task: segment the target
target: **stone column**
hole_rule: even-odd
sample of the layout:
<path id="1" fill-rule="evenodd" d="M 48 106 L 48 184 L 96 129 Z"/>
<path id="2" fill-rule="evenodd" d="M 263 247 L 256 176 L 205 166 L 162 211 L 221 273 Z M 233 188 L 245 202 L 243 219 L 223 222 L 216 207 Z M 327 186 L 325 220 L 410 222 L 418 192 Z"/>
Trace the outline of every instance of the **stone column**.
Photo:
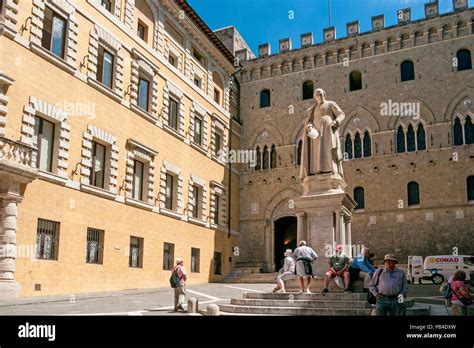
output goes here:
<path id="1" fill-rule="evenodd" d="M 345 245 L 346 245 L 346 227 L 345 229 L 346 223 L 346 216 L 343 212 L 343 214 L 341 214 L 341 218 L 340 229 L 341 229 L 340 234 L 340 244 Z"/>
<path id="2" fill-rule="evenodd" d="M 15 298 L 19 296 L 20 290 L 20 285 L 15 281 L 14 274 L 16 270 L 16 258 L 17 250 L 16 241 L 17 219 L 17 207 L 18 201 L 16 198 L 4 197 L 1 201 L 0 246 L 0 298 L 4 299 Z"/>
<path id="3" fill-rule="evenodd" d="M 272 245 L 273 241 L 273 232 L 272 221 L 268 219 L 267 218 L 264 222 L 264 229 L 265 233 L 264 244 L 264 252 L 265 256 L 264 260 L 263 269 L 264 272 L 274 272 L 273 253 L 272 251 L 273 249 Z"/>
<path id="4" fill-rule="evenodd" d="M 341 212 L 342 211 L 338 210 L 336 212 L 336 218 L 335 237 L 335 241 L 336 245 L 342 244 L 341 243 Z"/>
<path id="5" fill-rule="evenodd" d="M 302 213 L 298 213 L 296 214 L 297 218 L 297 245 L 302 240 L 306 240 L 307 242 L 307 235 L 305 227 L 306 223 L 306 215 L 303 211 Z"/>
<path id="6" fill-rule="evenodd" d="M 346 250 L 347 253 L 349 257 L 352 257 L 352 247 L 351 224 L 351 219 L 349 219 L 347 223 L 347 245 L 349 246 L 349 250 Z"/>

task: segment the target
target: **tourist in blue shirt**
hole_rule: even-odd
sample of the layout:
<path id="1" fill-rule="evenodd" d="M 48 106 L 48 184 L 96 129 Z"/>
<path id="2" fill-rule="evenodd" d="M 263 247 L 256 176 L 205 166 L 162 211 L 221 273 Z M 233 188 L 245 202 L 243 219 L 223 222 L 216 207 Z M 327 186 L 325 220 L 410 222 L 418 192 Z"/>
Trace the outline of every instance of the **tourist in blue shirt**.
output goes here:
<path id="1" fill-rule="evenodd" d="M 370 263 L 369 258 L 369 248 L 365 247 L 362 250 L 362 254 L 358 255 L 352 262 L 351 266 L 352 268 L 360 271 L 359 276 L 362 276 L 364 279 L 364 292 L 368 292 L 369 285 L 375 270 L 374 266 Z"/>

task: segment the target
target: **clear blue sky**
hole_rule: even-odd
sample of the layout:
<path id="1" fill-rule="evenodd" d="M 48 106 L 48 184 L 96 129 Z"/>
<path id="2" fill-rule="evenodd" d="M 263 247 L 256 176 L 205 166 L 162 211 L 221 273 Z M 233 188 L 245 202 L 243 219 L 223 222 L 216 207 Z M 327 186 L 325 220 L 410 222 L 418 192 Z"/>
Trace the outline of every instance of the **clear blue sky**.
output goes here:
<path id="1" fill-rule="evenodd" d="M 208 25 L 211 29 L 215 30 L 231 25 L 236 27 L 256 55 L 258 44 L 269 42 L 272 47 L 272 53 L 278 53 L 278 40 L 291 36 L 293 49 L 300 47 L 300 34 L 313 31 L 315 44 L 322 41 L 322 29 L 328 27 L 328 0 L 188 0 L 188 2 Z M 411 7 L 412 11 L 412 20 L 424 18 L 424 4 L 430 0 L 330 0 L 331 6 L 331 26 L 336 26 L 337 38 L 346 37 L 346 23 L 359 20 L 362 32 L 371 30 L 371 17 L 380 14 L 385 14 L 385 26 L 397 24 L 396 10 Z M 452 8 L 452 0 L 439 0 L 440 13 L 450 12 Z M 290 11 L 293 11 L 294 19 L 289 18 Z M 470 0 L 471 7 L 474 0 Z"/>

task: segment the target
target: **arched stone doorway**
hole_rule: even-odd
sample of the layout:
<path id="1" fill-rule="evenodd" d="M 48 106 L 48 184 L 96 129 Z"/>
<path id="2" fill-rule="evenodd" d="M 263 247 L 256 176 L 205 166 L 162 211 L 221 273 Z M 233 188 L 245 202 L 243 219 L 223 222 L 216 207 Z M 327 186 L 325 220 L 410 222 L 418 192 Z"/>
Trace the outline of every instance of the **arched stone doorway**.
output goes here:
<path id="1" fill-rule="evenodd" d="M 274 257 L 275 271 L 278 271 L 283 265 L 284 256 L 283 254 L 286 249 L 290 249 L 295 250 L 297 243 L 297 218 L 294 216 L 286 216 L 278 219 L 274 221 Z"/>

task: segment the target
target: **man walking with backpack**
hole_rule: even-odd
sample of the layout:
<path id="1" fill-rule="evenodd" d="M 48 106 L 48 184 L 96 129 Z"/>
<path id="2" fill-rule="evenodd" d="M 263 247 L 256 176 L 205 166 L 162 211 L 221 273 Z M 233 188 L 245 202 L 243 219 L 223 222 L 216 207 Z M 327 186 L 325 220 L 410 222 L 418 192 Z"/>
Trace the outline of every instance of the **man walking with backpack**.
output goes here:
<path id="1" fill-rule="evenodd" d="M 187 278 L 186 275 L 186 271 L 183 264 L 184 262 L 182 258 L 176 258 L 176 265 L 173 269 L 172 275 L 170 280 L 171 284 L 174 289 L 174 311 L 184 310 L 183 305 L 185 304 L 186 296 L 186 289 L 185 287 Z"/>

